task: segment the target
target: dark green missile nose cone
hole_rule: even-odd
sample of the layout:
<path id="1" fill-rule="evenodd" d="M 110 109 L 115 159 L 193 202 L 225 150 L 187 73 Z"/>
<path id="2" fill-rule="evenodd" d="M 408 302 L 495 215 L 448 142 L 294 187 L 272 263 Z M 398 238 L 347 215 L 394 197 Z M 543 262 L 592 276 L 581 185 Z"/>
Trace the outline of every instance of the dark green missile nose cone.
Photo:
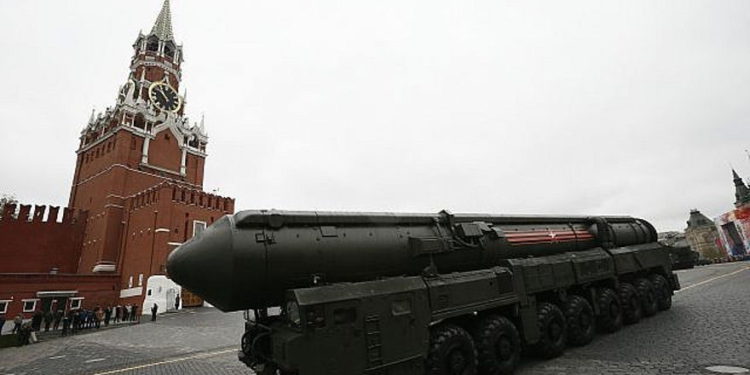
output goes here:
<path id="1" fill-rule="evenodd" d="M 183 287 L 196 294 L 211 304 L 223 311 L 231 311 L 233 306 L 234 264 L 234 253 L 232 235 L 232 224 L 228 216 L 224 216 L 201 233 L 172 251 L 167 260 L 167 272 L 170 278 Z"/>

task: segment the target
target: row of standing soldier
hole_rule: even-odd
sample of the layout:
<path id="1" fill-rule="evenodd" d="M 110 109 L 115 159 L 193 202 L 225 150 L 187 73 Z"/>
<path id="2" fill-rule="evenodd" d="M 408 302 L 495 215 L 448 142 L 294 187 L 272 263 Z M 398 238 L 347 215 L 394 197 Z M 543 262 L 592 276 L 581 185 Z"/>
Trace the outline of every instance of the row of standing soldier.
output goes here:
<path id="1" fill-rule="evenodd" d="M 107 327 L 113 319 L 114 323 L 125 322 L 139 322 L 138 305 L 133 305 L 119 306 L 102 308 L 98 306 L 93 310 L 82 309 L 68 310 L 64 313 L 60 310 L 53 312 L 40 313 L 42 311 L 36 311 L 30 322 L 23 323 L 20 315 L 14 320 L 15 326 L 12 333 L 18 333 L 18 337 L 21 345 L 29 344 L 32 337 L 32 332 L 40 331 L 42 319 L 44 321 L 46 333 L 52 324 L 52 330 L 57 330 L 62 322 L 62 330 L 61 335 L 65 336 L 69 334 L 74 334 L 84 329 L 94 328 L 99 329 L 103 323 Z"/>
<path id="2" fill-rule="evenodd" d="M 124 322 L 139 322 L 140 318 L 138 305 L 133 305 L 119 306 L 102 308 L 98 306 L 93 310 L 76 310 L 70 311 L 63 317 L 63 328 L 62 335 L 68 335 L 68 327 L 73 334 L 82 329 L 91 328 L 95 328 L 99 329 L 103 322 L 104 326 L 109 326 L 111 322 L 115 323 Z"/>
<path id="3" fill-rule="evenodd" d="M 18 334 L 20 344 L 28 344 L 32 336 L 31 333 L 41 331 L 42 321 L 44 324 L 44 331 L 48 332 L 51 326 L 53 331 L 58 330 L 62 322 L 62 335 L 74 334 L 82 329 L 93 328 L 99 329 L 102 323 L 107 327 L 113 319 L 114 323 L 125 322 L 141 322 L 137 304 L 129 305 L 101 308 L 99 305 L 94 310 L 80 309 L 56 310 L 43 312 L 39 309 L 35 312 L 30 322 L 24 322 L 21 313 L 13 319 L 14 327 L 11 334 Z M 158 308 L 158 304 L 153 304 L 151 311 L 153 321 L 155 321 Z M 0 314 L 0 333 L 6 319 L 4 314 Z M 180 301 L 179 296 L 175 302 L 175 309 L 179 309 Z"/>
<path id="4" fill-rule="evenodd" d="M 136 322 L 140 321 L 140 317 L 138 313 L 138 305 L 129 305 L 102 308 L 99 306 L 92 310 L 84 309 L 69 309 L 64 312 L 60 309 L 43 312 L 40 310 L 35 311 L 31 319 L 24 324 L 24 317 L 20 314 L 16 315 L 13 320 L 14 325 L 11 334 L 20 333 L 26 324 L 30 331 L 38 332 L 42 330 L 42 325 L 44 325 L 44 331 L 58 330 L 62 323 L 62 334 L 65 335 L 69 332 L 74 333 L 81 329 L 92 328 L 99 328 L 103 324 L 107 327 L 112 320 L 114 323 L 125 322 Z M 5 322 L 5 316 L 1 314 L 0 319 L 1 323 L 0 328 Z"/>

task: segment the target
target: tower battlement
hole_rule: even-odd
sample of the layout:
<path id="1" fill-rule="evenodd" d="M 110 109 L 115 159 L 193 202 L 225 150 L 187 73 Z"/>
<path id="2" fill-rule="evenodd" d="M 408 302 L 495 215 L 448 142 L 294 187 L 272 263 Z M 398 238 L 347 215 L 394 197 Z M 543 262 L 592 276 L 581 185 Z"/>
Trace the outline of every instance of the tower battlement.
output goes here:
<path id="1" fill-rule="evenodd" d="M 204 192 L 204 191 L 188 188 L 176 185 L 172 185 L 172 201 L 189 205 L 195 205 L 199 207 L 215 210 L 226 211 L 234 211 L 234 198 L 224 197 Z"/>
<path id="2" fill-rule="evenodd" d="M 57 224 L 63 224 L 72 225 L 85 222 L 87 217 L 87 211 L 66 207 L 64 207 L 61 215 L 59 206 L 35 205 L 27 205 L 7 204 L 3 206 L 2 215 L 0 215 L 0 225 L 12 223 L 34 223 Z"/>
<path id="3" fill-rule="evenodd" d="M 213 194 L 200 190 L 187 187 L 169 182 L 165 182 L 129 197 L 129 209 L 133 210 L 154 205 L 161 201 L 161 199 L 171 197 L 171 202 L 184 205 L 194 206 L 210 210 L 224 211 L 233 212 L 235 199 Z"/>

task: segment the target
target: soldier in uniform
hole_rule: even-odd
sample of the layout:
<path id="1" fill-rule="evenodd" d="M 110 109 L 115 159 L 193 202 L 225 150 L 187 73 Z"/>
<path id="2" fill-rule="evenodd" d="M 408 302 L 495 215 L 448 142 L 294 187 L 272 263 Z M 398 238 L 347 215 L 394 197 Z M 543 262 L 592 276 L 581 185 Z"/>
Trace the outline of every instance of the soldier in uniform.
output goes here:
<path id="1" fill-rule="evenodd" d="M 59 308 L 54 312 L 53 330 L 58 330 L 61 321 L 62 321 L 64 313 L 63 313 L 62 309 L 59 309 Z"/>
<path id="2" fill-rule="evenodd" d="M 43 318 L 43 314 L 41 310 L 36 310 L 33 315 L 32 317 L 31 328 L 35 331 L 39 331 L 41 328 L 41 326 Z"/>
<path id="3" fill-rule="evenodd" d="M 151 316 L 151 321 L 155 321 L 158 309 L 158 305 L 155 303 L 154 303 L 151 309 L 151 313 L 152 317 Z"/>
<path id="4" fill-rule="evenodd" d="M 51 311 L 46 311 L 43 316 L 45 332 L 48 332 L 53 321 L 53 315 Z"/>
<path id="5" fill-rule="evenodd" d="M 14 327 L 12 331 L 12 333 L 20 333 L 21 326 L 23 321 L 23 318 L 21 314 L 19 312 L 14 319 Z"/>
<path id="6" fill-rule="evenodd" d="M 63 314 L 62 322 L 63 324 L 62 332 L 61 336 L 66 336 L 70 327 L 71 323 L 71 316 L 70 312 Z"/>
<path id="7" fill-rule="evenodd" d="M 110 324 L 110 320 L 112 316 L 112 308 L 109 306 L 108 305 L 104 311 L 104 319 L 105 327 L 109 325 Z"/>
<path id="8" fill-rule="evenodd" d="M 71 318 L 70 317 L 71 322 L 71 334 L 75 334 L 77 332 L 80 327 L 80 315 L 78 310 L 74 310 L 70 312 Z"/>

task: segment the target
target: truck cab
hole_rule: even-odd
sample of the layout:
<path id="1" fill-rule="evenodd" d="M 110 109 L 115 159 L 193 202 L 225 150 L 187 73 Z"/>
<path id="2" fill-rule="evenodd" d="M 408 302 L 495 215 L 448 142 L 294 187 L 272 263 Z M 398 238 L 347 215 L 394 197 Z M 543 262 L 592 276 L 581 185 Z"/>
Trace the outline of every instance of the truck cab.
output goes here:
<path id="1" fill-rule="evenodd" d="M 398 277 L 356 283 L 339 283 L 317 287 L 293 289 L 286 293 L 286 302 L 279 315 L 248 321 L 239 359 L 261 374 L 273 374 L 277 369 L 283 374 L 338 374 L 342 375 L 361 374 L 424 374 L 425 359 L 430 347 L 430 327 L 443 321 L 455 319 L 492 307 L 513 307 L 518 300 L 513 292 L 510 270 L 497 267 L 493 269 L 428 276 Z"/>
<path id="2" fill-rule="evenodd" d="M 376 373 L 387 368 L 391 374 L 412 374 L 421 372 L 424 353 L 429 342 L 428 328 L 430 315 L 427 289 L 421 277 L 398 277 L 359 283 L 341 283 L 318 287 L 294 289 L 287 292 L 287 300 L 278 317 L 266 320 L 271 324 L 265 325 L 261 322 L 248 322 L 246 336 L 250 347 L 240 352 L 240 360 L 261 370 L 257 365 L 263 362 L 267 366 L 276 367 L 284 373 L 300 374 L 355 374 Z"/>

